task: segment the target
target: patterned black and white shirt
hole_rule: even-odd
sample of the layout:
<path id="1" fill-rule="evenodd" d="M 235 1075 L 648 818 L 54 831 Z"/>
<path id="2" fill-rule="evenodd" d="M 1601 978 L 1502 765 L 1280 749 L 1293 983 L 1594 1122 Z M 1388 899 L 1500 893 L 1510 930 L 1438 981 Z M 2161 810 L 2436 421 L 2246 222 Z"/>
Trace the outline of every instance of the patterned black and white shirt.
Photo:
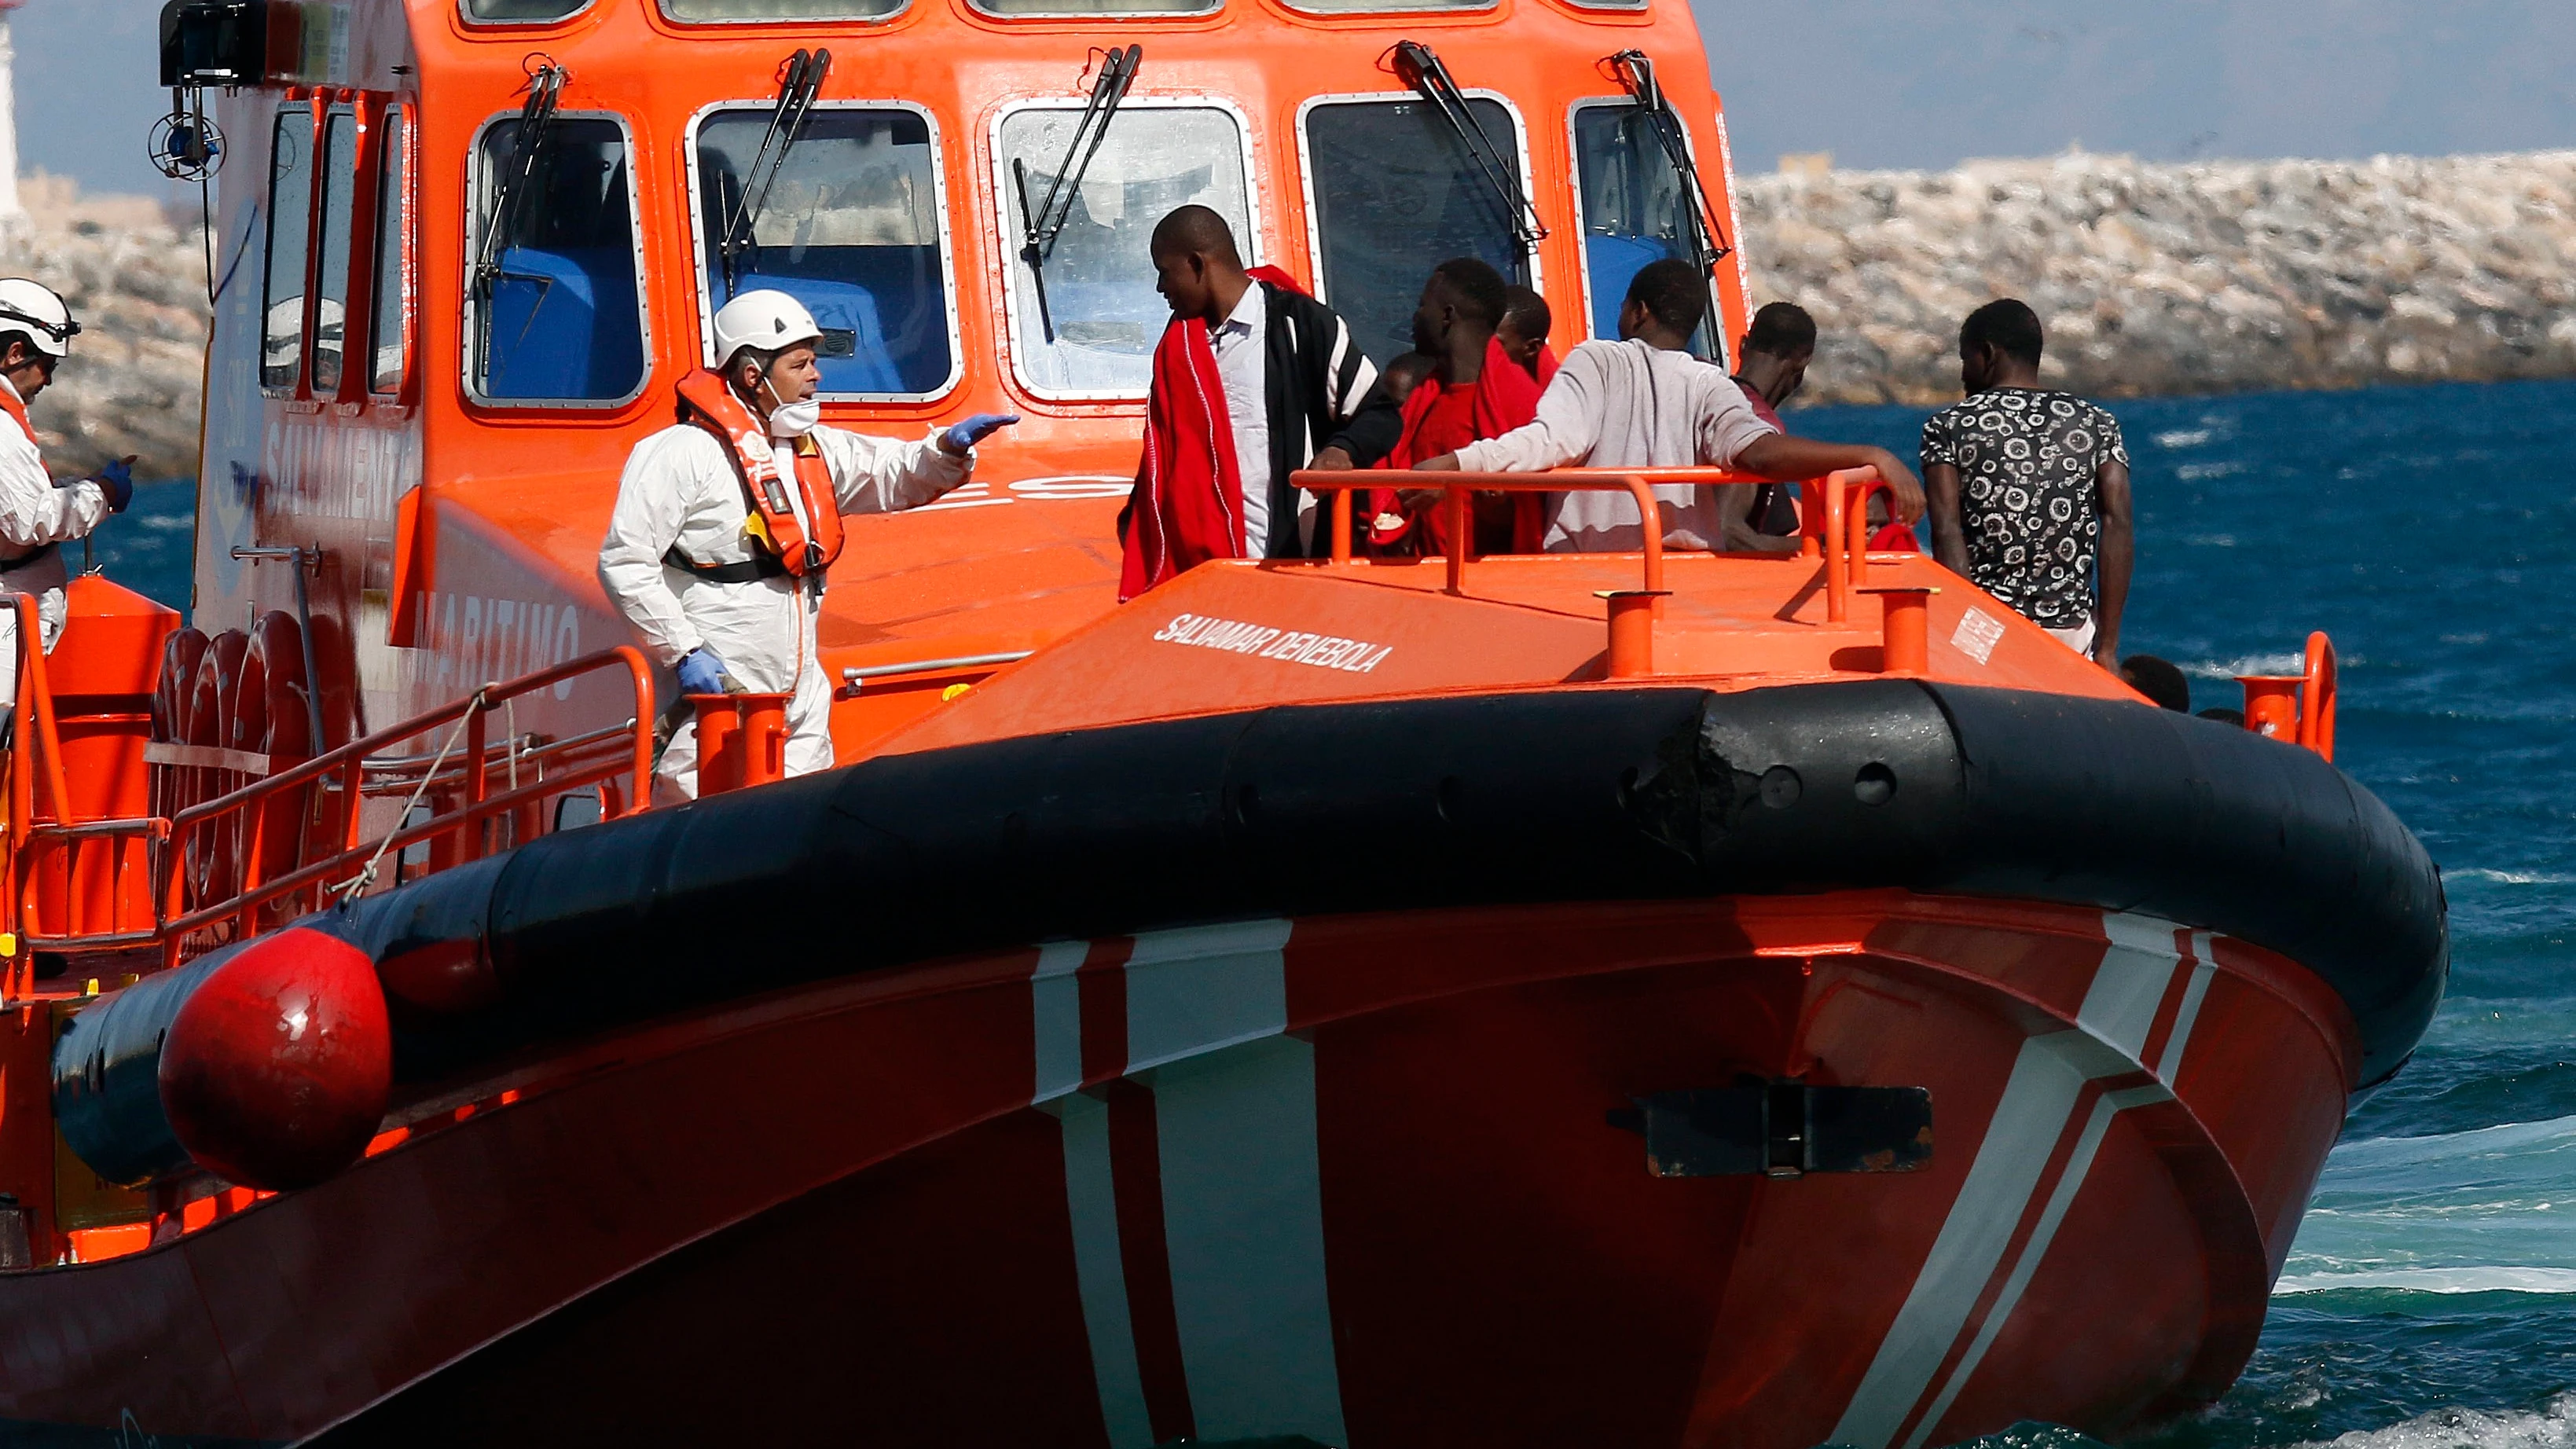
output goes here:
<path id="1" fill-rule="evenodd" d="M 1936 413 L 1924 426 L 1921 456 L 1923 465 L 1952 464 L 1961 474 L 1961 520 L 1972 581 L 2044 628 L 2078 629 L 2096 615 L 2098 601 L 2094 573 L 2100 531 L 2096 471 L 2108 461 L 2128 462 L 2117 421 L 2104 409 L 2063 392 L 1995 387 Z"/>

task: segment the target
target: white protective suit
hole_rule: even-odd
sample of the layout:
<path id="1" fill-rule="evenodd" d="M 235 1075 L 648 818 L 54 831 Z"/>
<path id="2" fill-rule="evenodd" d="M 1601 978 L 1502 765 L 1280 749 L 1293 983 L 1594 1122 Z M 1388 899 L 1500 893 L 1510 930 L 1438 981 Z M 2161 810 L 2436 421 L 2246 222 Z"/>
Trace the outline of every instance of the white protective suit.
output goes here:
<path id="1" fill-rule="evenodd" d="M 790 693 L 785 770 L 791 776 L 829 769 L 834 762 L 829 727 L 832 685 L 816 659 L 820 590 L 790 575 L 732 584 L 708 580 L 662 562 L 674 544 L 695 563 L 721 565 L 749 560 L 757 547 L 745 532 L 750 510 L 728 448 L 702 425 L 678 424 L 642 441 L 628 461 L 599 561 L 599 576 L 607 593 L 638 631 L 647 654 L 666 670 L 700 646 L 712 649 L 735 680 L 751 692 Z M 926 503 L 967 481 L 974 455 L 950 456 L 930 437 L 904 444 L 819 425 L 811 434 L 822 450 L 842 514 L 899 511 Z M 685 719 L 674 734 L 656 771 L 656 797 L 665 802 L 695 798 L 698 777 L 694 719 Z M 795 477 L 789 445 L 779 443 L 782 475 Z M 791 487 L 790 494 L 802 516 L 801 492 Z"/>
<path id="2" fill-rule="evenodd" d="M 86 536 L 109 515 L 105 488 L 89 480 L 58 489 L 46 468 L 36 439 L 10 415 L 0 411 L 0 706 L 14 705 L 16 697 L 17 598 L 28 594 L 39 597 L 43 647 L 49 654 L 60 639 L 67 617 L 67 566 L 57 545 Z M 15 389 L 2 377 L 0 385 L 15 399 Z"/>

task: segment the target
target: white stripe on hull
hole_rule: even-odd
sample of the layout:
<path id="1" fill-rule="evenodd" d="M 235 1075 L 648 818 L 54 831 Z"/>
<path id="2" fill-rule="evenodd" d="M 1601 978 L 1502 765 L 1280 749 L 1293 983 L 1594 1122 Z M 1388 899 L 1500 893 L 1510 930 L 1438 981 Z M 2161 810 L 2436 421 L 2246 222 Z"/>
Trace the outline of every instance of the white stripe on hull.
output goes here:
<path id="1" fill-rule="evenodd" d="M 1313 1048 L 1301 1039 L 1275 1037 L 1159 1069 L 1153 1076 L 1169 1266 L 1184 1366 L 1198 1437 L 1211 1440 L 1301 1434 L 1328 1445 L 1346 1442 L 1328 1296 L 1318 1161 Z"/>
<path id="2" fill-rule="evenodd" d="M 1052 942 L 1040 947 L 1040 959 L 1032 974 L 1035 1049 L 1034 1102 L 1043 1103 L 1077 1090 L 1082 1083 L 1081 1027 L 1078 983 L 1074 975 L 1089 954 L 1088 942 Z"/>
<path id="3" fill-rule="evenodd" d="M 2146 1042 L 2183 959 L 2174 948 L 2178 926 L 2127 913 L 2105 913 L 2106 950 L 2078 1014 L 2078 1028 L 2031 1038 L 2023 1044 L 1963 1185 L 1902 1307 L 1830 1438 L 1834 1444 L 1887 1449 L 1913 1417 L 1998 1270 L 2089 1082 L 2143 1072 Z M 1903 1439 L 1900 1449 L 1920 1449 L 1965 1386 L 2039 1268 L 2056 1228 L 2080 1192 L 2112 1118 L 2127 1108 L 2170 1099 L 2167 1086 L 2150 1085 L 2099 1097 L 2051 1191 L 2033 1234 L 2014 1258 L 2001 1290 L 1963 1355 Z M 2208 937 L 2192 937 L 2196 955 L 2172 1033 L 2154 1069 L 2167 1082 L 2178 1067 L 2210 973 Z"/>
<path id="4" fill-rule="evenodd" d="M 1283 949 L 1292 928 L 1287 920 L 1271 919 L 1139 934 L 1126 964 L 1128 1072 L 1279 1034 L 1287 1028 Z"/>
<path id="5" fill-rule="evenodd" d="M 1111 1449 L 1148 1449 L 1155 1443 L 1136 1352 L 1117 1220 L 1106 1105 L 1097 1098 L 1077 1092 L 1062 1097 L 1053 1107 L 1062 1122 L 1066 1170 L 1066 1186 L 1078 1287 L 1103 1419 Z"/>
<path id="6" fill-rule="evenodd" d="M 1082 1090 L 1082 1026 L 1077 971 L 1089 953 L 1088 943 L 1050 943 L 1032 974 L 1036 1098 L 1062 1119 L 1077 1276 L 1104 1422 L 1112 1449 L 1147 1449 L 1153 1442 L 1126 1288 L 1126 1253 L 1164 1252 L 1192 1417 L 1200 1439 L 1302 1434 L 1331 1445 L 1345 1440 L 1325 1259 L 1313 1053 L 1309 1043 L 1286 1036 L 1285 944 L 1293 927 L 1282 919 L 1142 933 L 1125 961 L 1126 1073 L 1152 1093 L 1165 1243 L 1125 1243 L 1119 1237 L 1106 1105 Z"/>

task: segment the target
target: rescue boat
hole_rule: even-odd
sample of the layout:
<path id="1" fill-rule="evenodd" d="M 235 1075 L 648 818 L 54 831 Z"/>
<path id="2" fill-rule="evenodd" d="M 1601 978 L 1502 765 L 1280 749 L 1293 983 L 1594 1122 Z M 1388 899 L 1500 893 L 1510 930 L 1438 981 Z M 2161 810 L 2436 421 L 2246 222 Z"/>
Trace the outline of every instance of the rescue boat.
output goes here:
<path id="1" fill-rule="evenodd" d="M 2405 826 L 2334 764 L 2335 652 L 2316 635 L 2299 676 L 2247 681 L 2247 729 L 2163 712 L 1928 558 L 1867 551 L 1863 475 L 1809 483 L 1801 553 L 1479 556 L 1355 558 L 1347 475 L 1300 475 L 1330 514 L 1328 558 L 1207 564 L 1119 606 L 1114 516 L 1132 477 L 1159 304 L 1143 238 L 1171 205 L 1200 201 L 1389 352 L 1431 265 L 1473 253 L 1553 299 L 1559 348 L 1609 332 L 1628 276 L 1665 255 L 1709 268 L 1712 361 L 1747 320 L 1722 116 L 1683 0 L 175 0 L 162 21 L 171 156 L 223 170 L 191 619 L 88 576 L 59 647 L 14 661 L 0 1058 L 0 1443 L 718 1443 L 790 1436 L 870 1443 L 1849 1446 L 1918 1449 L 2042 1418 L 2104 1435 L 2214 1401 L 2240 1371 L 2346 1103 L 2401 1068 L 2441 995 L 2448 948 L 2439 874 Z M 672 700 L 601 595 L 592 569 L 623 460 L 709 353 L 712 309 L 752 285 L 790 290 L 823 321 L 829 420 L 908 434 L 981 410 L 1027 417 L 963 490 L 916 512 L 853 519 L 822 622 L 840 769 L 777 779 L 775 717 L 731 705 L 698 802 L 650 806 L 654 725 Z M 1448 477 L 1449 507 L 1473 489 L 1644 490 L 1690 473 Z"/>

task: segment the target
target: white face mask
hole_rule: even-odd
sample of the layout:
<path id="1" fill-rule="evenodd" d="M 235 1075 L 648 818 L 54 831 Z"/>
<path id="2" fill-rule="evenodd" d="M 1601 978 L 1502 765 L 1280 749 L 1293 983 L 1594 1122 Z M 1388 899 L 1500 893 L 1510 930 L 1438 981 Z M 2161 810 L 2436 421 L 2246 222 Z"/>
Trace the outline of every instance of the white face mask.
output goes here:
<path id="1" fill-rule="evenodd" d="M 787 440 L 804 437 L 820 424 L 821 407 L 818 401 L 808 400 L 791 403 L 784 401 L 773 384 L 763 375 L 762 387 L 770 393 L 774 406 L 768 420 L 770 435 L 775 439 Z"/>
<path id="2" fill-rule="evenodd" d="M 819 402 L 810 400 L 801 402 L 780 404 L 772 412 L 767 422 L 772 438 L 781 439 L 801 438 L 814 430 L 821 422 L 821 406 Z"/>

